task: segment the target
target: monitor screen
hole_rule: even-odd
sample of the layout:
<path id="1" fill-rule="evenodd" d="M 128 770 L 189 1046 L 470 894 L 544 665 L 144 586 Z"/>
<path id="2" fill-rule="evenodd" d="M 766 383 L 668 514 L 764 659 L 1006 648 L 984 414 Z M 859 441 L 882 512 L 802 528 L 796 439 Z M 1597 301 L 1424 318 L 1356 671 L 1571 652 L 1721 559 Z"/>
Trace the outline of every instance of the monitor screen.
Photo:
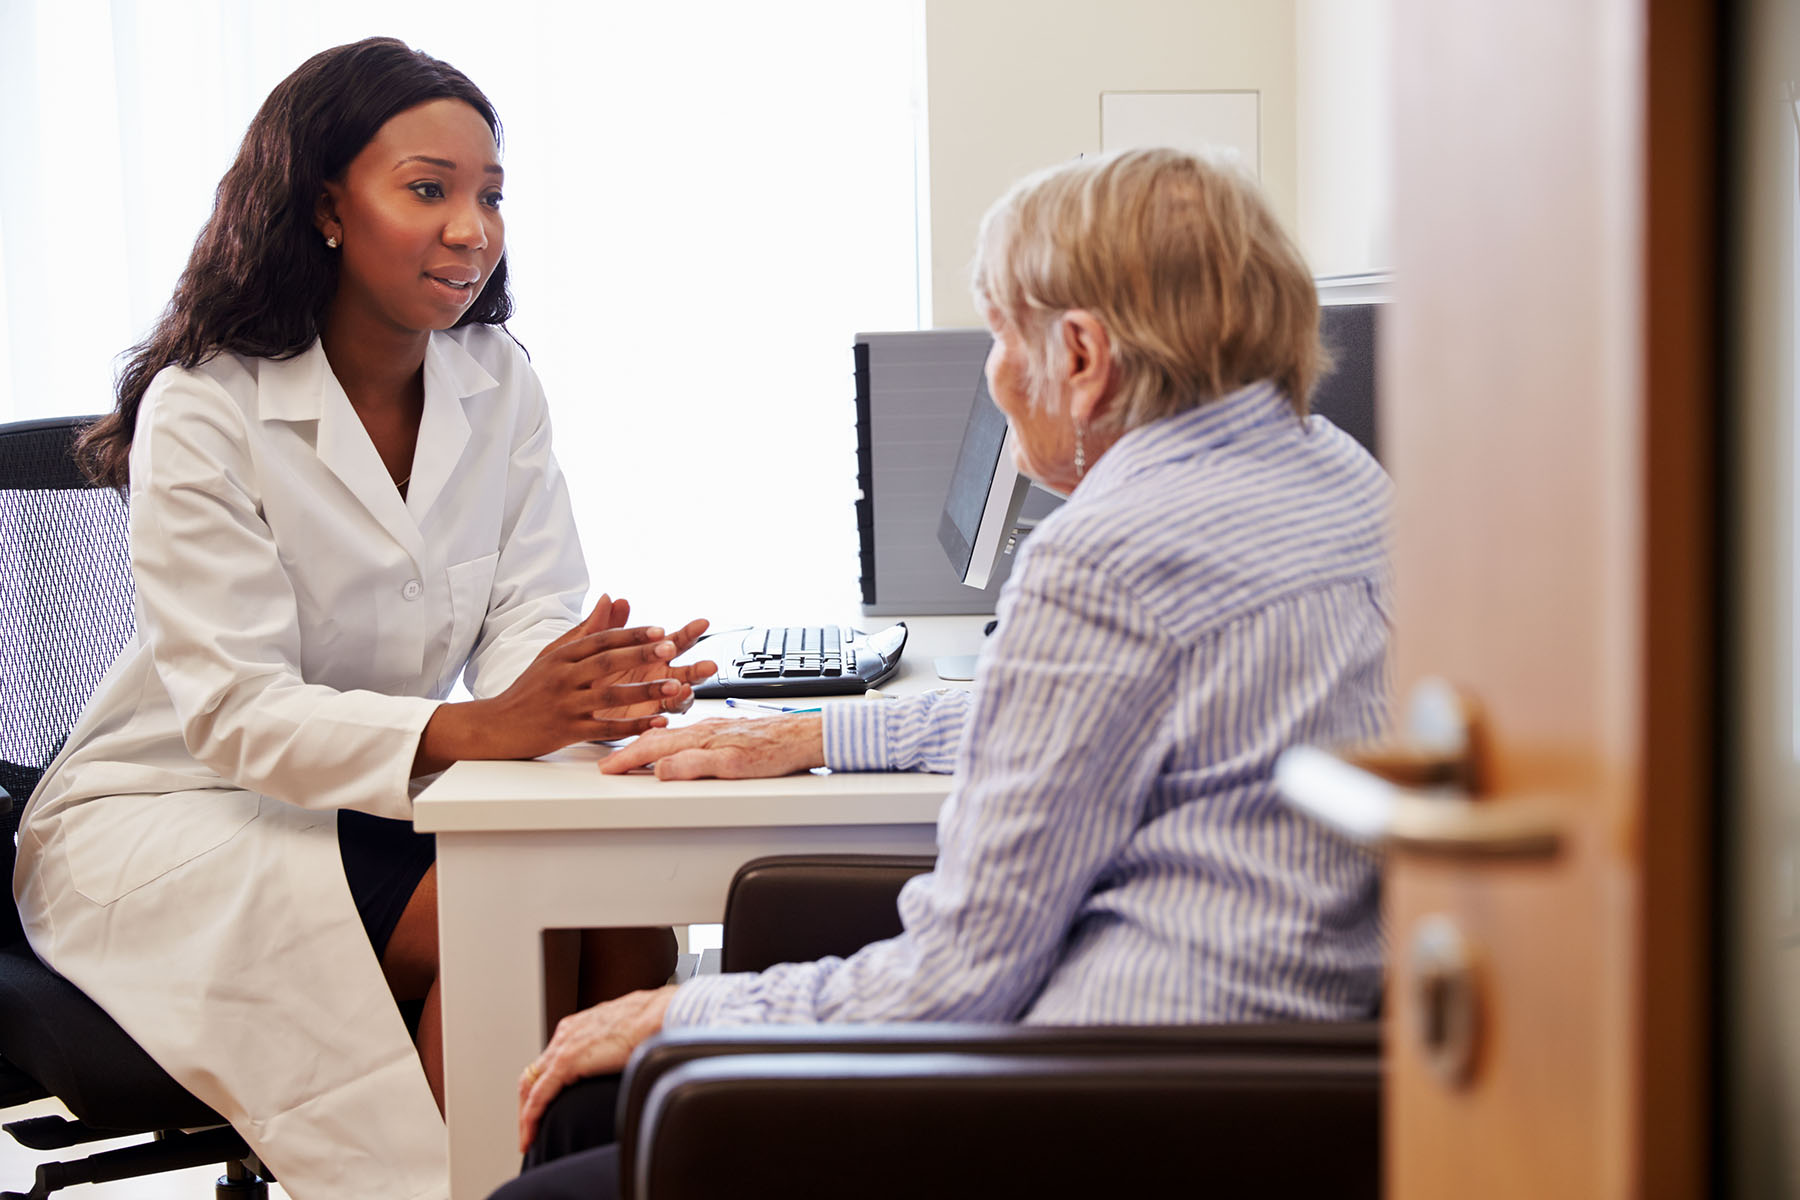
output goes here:
<path id="1" fill-rule="evenodd" d="M 1334 362 L 1331 370 L 1318 381 L 1311 399 L 1311 411 L 1333 422 L 1358 441 L 1370 454 L 1379 458 L 1376 411 L 1377 357 L 1381 303 L 1355 302 L 1326 303 L 1320 309 L 1321 337 Z"/>
<path id="2" fill-rule="evenodd" d="M 1031 482 L 1015 466 L 1013 437 L 1005 418 L 990 398 L 984 372 L 979 377 L 939 524 L 938 537 L 957 576 L 969 587 L 985 588 L 998 558 L 1012 547 L 1013 528 Z"/>

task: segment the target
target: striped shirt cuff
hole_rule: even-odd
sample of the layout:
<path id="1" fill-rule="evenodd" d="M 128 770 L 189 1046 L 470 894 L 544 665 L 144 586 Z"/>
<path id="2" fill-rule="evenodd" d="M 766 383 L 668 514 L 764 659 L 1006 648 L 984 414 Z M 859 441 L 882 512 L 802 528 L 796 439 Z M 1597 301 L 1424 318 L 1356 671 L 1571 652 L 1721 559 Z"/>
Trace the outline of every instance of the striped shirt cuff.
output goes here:
<path id="1" fill-rule="evenodd" d="M 886 710 L 891 702 L 866 700 L 826 705 L 822 710 L 822 728 L 825 765 L 835 771 L 884 771 L 892 769 L 888 749 Z"/>
<path id="2" fill-rule="evenodd" d="M 664 1029 L 719 1024 L 718 1013 L 734 998 L 734 993 L 745 979 L 755 978 L 750 972 L 692 977 L 680 985 L 665 1014 Z"/>

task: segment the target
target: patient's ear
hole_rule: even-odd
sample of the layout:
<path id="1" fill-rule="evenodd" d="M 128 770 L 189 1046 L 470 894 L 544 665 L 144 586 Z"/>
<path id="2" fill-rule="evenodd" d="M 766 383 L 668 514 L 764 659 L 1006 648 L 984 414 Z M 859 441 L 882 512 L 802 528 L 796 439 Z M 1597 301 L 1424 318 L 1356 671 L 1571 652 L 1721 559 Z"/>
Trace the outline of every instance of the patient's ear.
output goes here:
<path id="1" fill-rule="evenodd" d="M 1115 361 L 1108 332 L 1098 318 L 1086 310 L 1076 309 L 1066 312 L 1059 324 L 1058 334 L 1062 339 L 1067 375 L 1064 382 L 1072 416 L 1078 424 L 1088 425 L 1103 415 L 1112 398 Z"/>

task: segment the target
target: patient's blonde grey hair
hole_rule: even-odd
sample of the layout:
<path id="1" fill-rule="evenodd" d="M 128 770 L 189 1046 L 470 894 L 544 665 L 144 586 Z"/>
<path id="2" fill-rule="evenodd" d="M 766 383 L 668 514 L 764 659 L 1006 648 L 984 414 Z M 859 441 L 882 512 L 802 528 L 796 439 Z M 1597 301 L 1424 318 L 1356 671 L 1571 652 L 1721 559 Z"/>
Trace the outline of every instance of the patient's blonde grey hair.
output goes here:
<path id="1" fill-rule="evenodd" d="M 1314 384 L 1328 362 L 1319 338 L 1317 293 L 1310 271 L 1254 184 L 1235 167 L 1174 149 L 1138 149 L 1067 164 L 1025 178 L 992 206 L 982 221 L 972 279 L 976 302 L 994 313 L 1031 347 L 1027 380 L 1034 404 L 1050 401 L 1044 383 L 1055 376 L 1064 352 L 1059 326 L 1063 313 L 1087 309 L 1107 330 L 1115 363 L 1116 399 L 1103 420 L 1121 431 L 1199 406 L 1256 381 L 1273 380 L 1303 416 Z"/>

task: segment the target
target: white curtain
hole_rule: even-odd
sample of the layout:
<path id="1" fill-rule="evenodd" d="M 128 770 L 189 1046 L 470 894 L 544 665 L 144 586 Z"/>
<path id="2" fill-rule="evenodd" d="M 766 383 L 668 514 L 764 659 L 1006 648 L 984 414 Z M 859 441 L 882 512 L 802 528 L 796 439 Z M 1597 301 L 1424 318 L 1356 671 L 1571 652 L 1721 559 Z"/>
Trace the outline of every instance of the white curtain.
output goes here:
<path id="1" fill-rule="evenodd" d="M 457 65 L 489 94 L 504 121 L 508 250 L 519 316 L 512 323 L 550 392 L 560 457 L 570 477 L 596 588 L 632 598 L 644 620 L 797 621 L 848 614 L 857 600 L 851 338 L 860 329 L 915 329 L 921 318 L 918 173 L 924 110 L 920 3 L 604 3 L 168 0 L 0 0 L 0 421 L 107 409 L 117 355 L 147 332 L 168 297 L 249 118 L 271 87 L 314 51 L 364 36 L 387 33 Z"/>

